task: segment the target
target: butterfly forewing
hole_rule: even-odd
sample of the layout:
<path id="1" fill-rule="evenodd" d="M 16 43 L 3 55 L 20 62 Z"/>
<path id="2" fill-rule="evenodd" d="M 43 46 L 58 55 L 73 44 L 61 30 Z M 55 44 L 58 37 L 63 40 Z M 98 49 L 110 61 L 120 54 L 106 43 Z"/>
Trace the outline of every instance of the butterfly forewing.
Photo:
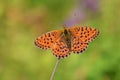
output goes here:
<path id="1" fill-rule="evenodd" d="M 70 29 L 71 35 L 81 38 L 79 39 L 86 43 L 93 41 L 97 36 L 99 33 L 99 31 L 97 29 L 89 27 L 71 27 Z"/>
<path id="2" fill-rule="evenodd" d="M 54 30 L 56 31 L 52 31 L 42 35 L 35 40 L 35 42 L 36 46 L 37 46 L 43 49 L 47 49 L 51 48 L 56 41 L 61 35 L 62 34 L 61 30 Z"/>
<path id="3" fill-rule="evenodd" d="M 70 53 L 70 51 L 66 43 L 65 39 L 66 38 L 62 35 L 54 44 L 52 49 L 53 53 L 56 57 L 60 58 L 63 57 L 61 58 L 67 57 Z"/>

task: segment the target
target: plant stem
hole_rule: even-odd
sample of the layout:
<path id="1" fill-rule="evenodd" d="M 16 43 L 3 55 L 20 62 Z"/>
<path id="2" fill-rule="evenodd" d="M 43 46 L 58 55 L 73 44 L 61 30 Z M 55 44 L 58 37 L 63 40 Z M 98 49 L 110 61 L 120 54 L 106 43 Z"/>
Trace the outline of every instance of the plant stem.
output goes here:
<path id="1" fill-rule="evenodd" d="M 57 59 L 56 63 L 51 76 L 50 79 L 51 80 L 53 80 L 54 75 L 57 67 L 60 60 L 61 59 Z"/>

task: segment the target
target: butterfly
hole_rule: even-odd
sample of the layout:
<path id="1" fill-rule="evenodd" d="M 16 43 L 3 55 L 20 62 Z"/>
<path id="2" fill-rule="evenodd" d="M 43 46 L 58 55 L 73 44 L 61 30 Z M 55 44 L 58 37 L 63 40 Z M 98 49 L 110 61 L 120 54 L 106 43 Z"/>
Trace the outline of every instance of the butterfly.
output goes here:
<path id="1" fill-rule="evenodd" d="M 47 49 L 52 49 L 52 50 L 53 56 L 54 54 L 57 58 L 61 59 L 60 58 L 68 57 L 66 56 L 70 55 L 71 52 L 79 54 L 80 53 L 84 52 L 87 48 L 89 43 L 93 41 L 98 35 L 99 34 L 99 30 L 97 29 L 85 26 L 86 27 L 75 26 L 73 26 L 69 28 L 64 28 L 64 30 L 56 30 L 49 32 L 46 33 L 38 37 L 35 41 L 35 45 L 42 49 L 49 50 Z"/>

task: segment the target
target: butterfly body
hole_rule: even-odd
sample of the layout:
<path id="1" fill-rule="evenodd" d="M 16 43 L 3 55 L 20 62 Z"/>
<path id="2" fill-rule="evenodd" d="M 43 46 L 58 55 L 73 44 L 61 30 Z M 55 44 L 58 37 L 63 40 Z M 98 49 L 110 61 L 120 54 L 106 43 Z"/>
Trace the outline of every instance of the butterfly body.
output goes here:
<path id="1" fill-rule="evenodd" d="M 64 32 L 63 32 L 66 43 L 69 49 L 70 51 L 71 49 L 71 34 L 69 30 L 69 28 L 64 28 Z"/>
<path id="2" fill-rule="evenodd" d="M 88 45 L 88 43 L 93 41 L 97 36 L 99 33 L 99 31 L 97 29 L 89 27 L 84 27 L 74 26 L 70 28 L 64 28 L 64 30 L 55 30 L 42 35 L 35 40 L 35 44 L 39 47 L 43 49 L 52 49 L 53 54 L 57 57 L 59 58 L 66 57 L 72 52 L 75 53 L 81 53 L 87 49 Z"/>

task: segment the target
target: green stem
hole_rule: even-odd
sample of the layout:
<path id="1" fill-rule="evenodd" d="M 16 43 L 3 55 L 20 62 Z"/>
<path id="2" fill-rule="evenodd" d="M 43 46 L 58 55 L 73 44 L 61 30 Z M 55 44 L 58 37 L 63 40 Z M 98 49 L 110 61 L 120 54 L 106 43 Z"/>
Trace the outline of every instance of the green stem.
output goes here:
<path id="1" fill-rule="evenodd" d="M 61 59 L 57 59 L 56 63 L 51 76 L 50 79 L 51 80 L 53 80 L 54 75 L 57 67 L 60 60 Z"/>

